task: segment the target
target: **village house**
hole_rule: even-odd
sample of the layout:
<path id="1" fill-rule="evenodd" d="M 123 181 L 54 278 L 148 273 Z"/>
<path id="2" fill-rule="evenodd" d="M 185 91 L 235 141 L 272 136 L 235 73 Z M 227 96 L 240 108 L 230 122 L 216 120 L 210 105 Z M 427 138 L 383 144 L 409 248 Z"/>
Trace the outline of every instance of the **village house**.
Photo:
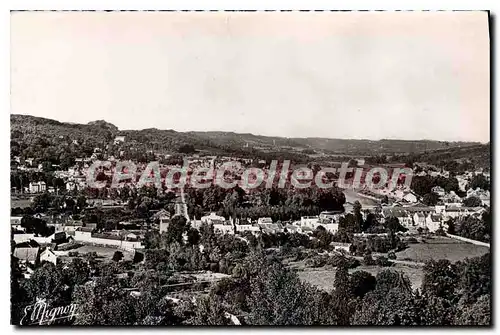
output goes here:
<path id="1" fill-rule="evenodd" d="M 322 220 L 329 220 L 332 222 L 338 222 L 339 219 L 342 214 L 342 212 L 340 211 L 324 211 L 320 213 L 319 218 Z"/>
<path id="2" fill-rule="evenodd" d="M 10 217 L 11 229 L 19 231 L 25 231 L 25 228 L 21 226 L 22 216 L 12 216 Z"/>
<path id="3" fill-rule="evenodd" d="M 338 230 L 338 223 L 322 223 L 318 226 L 320 226 L 324 227 L 327 231 L 333 234 L 335 234 Z"/>
<path id="4" fill-rule="evenodd" d="M 421 227 L 424 228 L 425 226 L 426 221 L 426 217 L 422 212 L 418 212 L 414 214 L 413 219 L 414 222 L 417 227 Z"/>
<path id="5" fill-rule="evenodd" d="M 397 207 L 393 207 L 391 208 L 384 208 L 382 211 L 382 215 L 385 220 L 386 220 L 391 217 L 395 217 L 399 220 L 400 224 L 406 228 L 410 228 L 413 224 L 412 216 L 408 213 L 405 209 Z"/>
<path id="6" fill-rule="evenodd" d="M 262 224 L 272 224 L 273 222 L 271 218 L 269 217 L 261 217 L 263 218 L 258 218 L 257 222 L 259 225 Z"/>
<path id="7" fill-rule="evenodd" d="M 448 207 L 461 207 L 462 205 L 462 200 L 454 191 L 450 191 L 450 193 L 446 194 L 439 199 Z"/>
<path id="8" fill-rule="evenodd" d="M 258 225 L 246 224 L 235 224 L 235 228 L 237 233 L 242 233 L 248 231 L 255 235 L 261 232 L 261 230 L 259 226 Z"/>
<path id="9" fill-rule="evenodd" d="M 430 233 L 431 232 L 435 232 L 441 227 L 443 223 L 443 219 L 442 215 L 438 214 L 429 214 L 426 219 L 425 223 L 425 227 L 427 227 Z M 444 231 L 448 228 L 443 227 Z"/>
<path id="10" fill-rule="evenodd" d="M 317 226 L 320 225 L 320 221 L 319 216 L 305 216 L 301 217 L 300 225 L 302 228 L 303 231 L 305 226 L 313 230 L 316 229 Z"/>
<path id="11" fill-rule="evenodd" d="M 284 232 L 284 229 L 282 225 L 278 223 L 274 224 L 275 223 L 261 223 L 263 224 L 258 224 L 258 225 L 261 229 L 262 232 L 269 234 L 273 234 L 280 233 Z"/>
<path id="12" fill-rule="evenodd" d="M 234 229 L 233 225 L 228 222 L 223 222 L 225 223 L 212 223 L 213 225 L 214 231 L 215 233 L 224 234 L 234 234 Z"/>
<path id="13" fill-rule="evenodd" d="M 288 233 L 303 233 L 301 227 L 294 225 L 289 224 L 284 227 Z"/>
<path id="14" fill-rule="evenodd" d="M 46 191 L 46 183 L 42 181 L 38 181 L 40 182 L 30 182 L 29 185 L 29 192 L 32 193 L 42 193 Z"/>
<path id="15" fill-rule="evenodd" d="M 224 224 L 226 220 L 225 219 L 224 217 L 220 216 L 213 212 L 209 214 L 209 215 L 201 217 L 201 221 L 202 223 L 211 224 Z"/>
<path id="16" fill-rule="evenodd" d="M 13 254 L 13 256 L 17 258 L 21 264 L 26 265 L 31 264 L 29 265 L 34 265 L 38 262 L 39 258 L 40 249 L 39 244 L 32 240 L 16 244 Z"/>
<path id="17" fill-rule="evenodd" d="M 55 264 L 53 265 L 57 265 L 58 256 L 49 248 L 46 248 L 40 255 L 40 261 L 41 263 L 45 262 L 49 262 Z"/>
<path id="18" fill-rule="evenodd" d="M 153 215 L 153 219 L 159 221 L 159 225 L 160 233 L 166 232 L 168 229 L 168 228 L 170 221 L 170 213 L 167 211 L 163 209 Z"/>
<path id="19" fill-rule="evenodd" d="M 125 136 L 116 136 L 114 140 L 114 144 L 117 145 L 117 144 L 125 142 Z"/>
<path id="20" fill-rule="evenodd" d="M 404 191 L 403 197 L 402 199 L 407 202 L 411 203 L 415 203 L 418 202 L 418 197 L 414 192 L 410 191 L 406 191 L 405 193 Z"/>
<path id="21" fill-rule="evenodd" d="M 490 192 L 486 190 L 483 190 L 479 188 L 474 189 L 476 190 L 470 189 L 467 192 L 467 197 L 476 197 L 480 199 L 483 206 L 490 206 Z"/>
<path id="22" fill-rule="evenodd" d="M 442 187 L 438 186 L 436 186 L 431 189 L 432 192 L 437 194 L 439 197 L 440 195 L 440 197 L 445 195 L 445 191 Z"/>
<path id="23" fill-rule="evenodd" d="M 64 225 L 63 224 L 62 231 L 67 232 L 73 232 L 77 230 L 79 228 L 83 227 L 83 222 L 80 220 L 76 220 L 70 219 L 72 220 L 68 220 Z"/>

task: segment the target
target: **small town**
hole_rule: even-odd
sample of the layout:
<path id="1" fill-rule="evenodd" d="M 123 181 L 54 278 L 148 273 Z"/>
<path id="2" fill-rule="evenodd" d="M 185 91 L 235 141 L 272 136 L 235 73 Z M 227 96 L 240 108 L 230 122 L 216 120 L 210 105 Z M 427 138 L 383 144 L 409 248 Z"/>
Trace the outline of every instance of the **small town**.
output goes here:
<path id="1" fill-rule="evenodd" d="M 489 11 L 192 11 L 108 10 L 93 11 L 19 10 L 10 12 L 10 129 L 8 167 L 10 180 L 10 328 L 60 326 L 72 330 L 81 327 L 204 327 L 336 327 L 493 327 L 492 271 L 494 180 L 490 85 L 492 18 Z"/>
<path id="2" fill-rule="evenodd" d="M 289 185 L 284 188 L 223 189 L 217 186 L 203 189 L 187 188 L 168 188 L 162 171 L 162 188 L 136 184 L 143 171 L 111 188 L 113 166 L 122 158 L 133 159 L 134 149 L 121 134 L 102 147 L 95 146 L 90 156 L 58 158 L 44 161 L 42 156 L 26 158 L 22 143 L 16 141 L 11 164 L 11 217 L 13 273 L 17 275 L 18 285 L 26 284 L 35 299 L 53 299 L 45 288 L 35 286 L 48 281 L 43 276 L 50 275 L 54 285 L 61 280 L 75 280 L 70 303 L 96 308 L 85 296 L 90 291 L 103 290 L 104 280 L 109 280 L 131 299 L 139 299 L 145 293 L 139 281 L 155 281 L 163 296 L 157 297 L 173 305 L 183 303 L 188 306 L 187 315 L 175 316 L 183 322 L 211 322 L 198 315 L 199 299 L 220 299 L 211 296 L 219 286 L 249 279 L 247 263 L 257 257 L 276 257 L 285 269 L 298 272 L 299 281 L 325 291 L 335 290 L 339 267 L 345 267 L 346 275 L 361 271 L 363 278 L 360 289 L 365 290 L 387 269 L 396 269 L 407 276 L 410 287 L 416 289 L 428 284 L 429 271 L 440 271 L 439 267 L 476 256 L 480 263 L 489 254 L 491 225 L 490 202 L 490 173 L 488 168 L 476 167 L 470 161 L 450 160 L 437 165 L 422 161 L 374 163 L 387 160 L 387 156 L 350 158 L 348 165 L 361 170 L 361 188 L 297 189 Z M 245 167 L 269 168 L 270 159 L 209 155 L 205 152 L 162 154 L 149 151 L 146 156 L 160 163 L 161 171 L 178 168 L 187 160 L 192 168 L 217 166 L 238 161 L 233 170 L 227 170 L 225 177 L 236 177 Z M 404 174 L 395 187 L 368 188 L 364 182 L 365 171 L 375 165 L 389 169 L 406 168 L 412 175 L 411 187 L 405 186 Z M 253 317 L 247 301 L 220 310 L 219 322 L 230 324 L 248 324 Z M 110 169 L 100 169 L 96 178 L 107 185 L 98 189 L 87 186 L 90 165 L 100 161 L 111 161 Z M 321 156 L 306 165 L 317 171 L 324 165 L 333 167 L 341 164 Z M 60 136 L 76 154 L 79 147 L 77 140 Z M 169 322 L 163 314 L 152 321 L 150 315 L 136 322 Z M 104 318 L 103 314 L 89 310 L 93 320 Z M 147 165 L 141 156 L 135 163 L 142 169 Z M 74 321 L 78 324 L 87 322 L 78 314 Z M 351 171 L 345 184 L 356 177 Z M 478 149 L 465 147 L 466 154 Z M 335 182 L 339 175 L 327 176 Z M 412 160 L 407 155 L 401 160 Z M 186 151 L 185 145 L 177 151 Z M 231 291 L 225 294 L 243 294 Z"/>

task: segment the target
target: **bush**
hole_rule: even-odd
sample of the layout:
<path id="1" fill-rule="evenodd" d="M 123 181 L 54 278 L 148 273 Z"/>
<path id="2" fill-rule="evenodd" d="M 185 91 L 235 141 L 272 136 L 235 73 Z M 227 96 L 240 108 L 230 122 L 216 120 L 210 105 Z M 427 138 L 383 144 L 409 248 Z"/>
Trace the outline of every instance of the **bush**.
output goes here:
<path id="1" fill-rule="evenodd" d="M 379 266 L 385 267 L 390 266 L 392 265 L 392 261 L 391 263 L 388 258 L 383 256 L 378 256 L 376 260 L 376 264 Z"/>
<path id="2" fill-rule="evenodd" d="M 351 257 L 349 257 L 348 260 L 348 268 L 350 269 L 355 268 L 361 265 L 360 261 L 358 259 Z"/>
<path id="3" fill-rule="evenodd" d="M 393 260 L 397 258 L 395 253 L 394 251 L 390 251 L 387 256 L 389 258 L 387 259 L 391 259 Z"/>
<path id="4" fill-rule="evenodd" d="M 324 256 L 320 255 L 316 256 L 315 256 L 306 260 L 306 266 L 315 268 L 324 266 L 327 264 L 328 260 L 328 258 Z"/>
<path id="5" fill-rule="evenodd" d="M 344 263 L 345 263 L 348 268 L 354 268 L 358 267 L 361 263 L 355 258 L 351 257 L 347 257 L 340 255 L 335 255 L 331 257 L 330 258 L 327 263 L 335 267 L 337 267 Z"/>
<path id="6" fill-rule="evenodd" d="M 406 239 L 406 242 L 409 244 L 414 244 L 419 243 L 417 239 L 413 237 L 410 237 Z"/>
<path id="7" fill-rule="evenodd" d="M 117 262 L 123 259 L 123 253 L 120 251 L 115 251 L 112 258 L 113 261 Z"/>
<path id="8" fill-rule="evenodd" d="M 371 254 L 366 254 L 363 259 L 363 261 L 364 265 L 371 266 L 371 265 L 375 265 L 376 263 Z"/>

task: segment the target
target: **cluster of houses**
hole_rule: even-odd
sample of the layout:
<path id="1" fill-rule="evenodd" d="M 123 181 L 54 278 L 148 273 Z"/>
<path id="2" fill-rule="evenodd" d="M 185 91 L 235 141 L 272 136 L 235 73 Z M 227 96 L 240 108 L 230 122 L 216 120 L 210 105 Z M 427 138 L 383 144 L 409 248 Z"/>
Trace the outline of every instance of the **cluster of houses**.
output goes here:
<path id="1" fill-rule="evenodd" d="M 318 226 L 322 226 L 332 233 L 338 232 L 338 220 L 340 216 L 339 212 L 323 212 L 318 216 L 307 216 L 301 217 L 301 220 L 289 223 L 274 222 L 270 217 L 262 217 L 253 223 L 248 220 L 241 220 L 237 219 L 233 222 L 232 218 L 228 220 L 214 213 L 204 216 L 199 220 L 191 220 L 191 226 L 199 230 L 202 224 L 213 224 L 214 232 L 222 234 L 232 234 L 248 232 L 255 234 L 265 233 L 269 234 L 289 232 L 290 233 L 299 232 L 297 233 L 311 234 Z"/>

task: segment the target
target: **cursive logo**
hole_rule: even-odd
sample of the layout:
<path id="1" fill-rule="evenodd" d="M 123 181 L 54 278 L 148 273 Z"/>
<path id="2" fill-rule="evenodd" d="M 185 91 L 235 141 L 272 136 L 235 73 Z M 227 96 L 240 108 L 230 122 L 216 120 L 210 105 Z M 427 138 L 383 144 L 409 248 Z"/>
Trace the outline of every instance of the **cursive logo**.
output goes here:
<path id="1" fill-rule="evenodd" d="M 78 315 L 76 312 L 77 308 L 77 304 L 71 304 L 69 305 L 50 308 L 44 299 L 42 300 L 37 300 L 36 304 L 29 305 L 24 308 L 24 315 L 20 322 L 21 325 L 48 325 L 52 324 L 56 320 L 71 319 Z"/>

